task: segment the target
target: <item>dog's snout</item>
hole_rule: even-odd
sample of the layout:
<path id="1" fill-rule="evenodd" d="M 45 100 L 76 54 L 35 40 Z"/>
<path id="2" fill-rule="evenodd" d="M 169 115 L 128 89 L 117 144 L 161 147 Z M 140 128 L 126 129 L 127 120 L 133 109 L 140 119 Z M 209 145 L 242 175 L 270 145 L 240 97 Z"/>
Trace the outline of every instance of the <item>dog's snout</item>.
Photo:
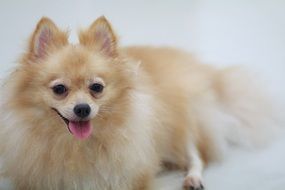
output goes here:
<path id="1" fill-rule="evenodd" d="M 81 118 L 85 118 L 85 117 L 89 116 L 89 115 L 91 111 L 91 109 L 89 105 L 87 104 L 79 104 L 74 107 L 74 111 L 75 115 Z"/>

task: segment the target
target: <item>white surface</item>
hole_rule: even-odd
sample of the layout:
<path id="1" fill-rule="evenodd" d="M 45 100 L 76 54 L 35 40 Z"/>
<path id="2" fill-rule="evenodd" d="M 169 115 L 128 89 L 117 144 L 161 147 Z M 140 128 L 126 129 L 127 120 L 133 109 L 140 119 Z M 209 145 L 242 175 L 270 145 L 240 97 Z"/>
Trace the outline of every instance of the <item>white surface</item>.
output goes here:
<path id="1" fill-rule="evenodd" d="M 223 163 L 219 164 L 213 165 L 206 170 L 204 176 L 204 182 L 207 190 L 246 190 L 244 189 L 253 190 L 284 190 L 285 184 L 285 162 L 284 164 L 285 154 L 284 147 L 285 143 L 285 139 L 282 139 L 262 151 L 253 152 L 233 151 Z M 158 190 L 181 190 L 181 186 L 183 177 L 183 173 L 173 172 L 174 173 L 169 173 L 160 177 L 157 181 Z"/>
<path id="2" fill-rule="evenodd" d="M 243 64 L 266 76 L 264 82 L 268 83 L 273 91 L 283 100 L 284 90 L 285 58 L 285 0 L 279 0 L 266 1 L 262 0 L 241 0 L 237 1 L 219 0 L 212 1 L 208 0 L 148 0 L 140 1 L 126 0 L 122 1 L 108 0 L 104 1 L 94 0 L 51 0 L 47 1 L 29 0 L 22 1 L 16 0 L 0 0 L 0 22 L 1 26 L 0 45 L 0 77 L 5 76 L 15 63 L 20 53 L 24 51 L 26 40 L 34 28 L 37 21 L 43 16 L 47 16 L 53 19 L 60 27 L 71 29 L 71 41 L 76 42 L 76 30 L 82 27 L 86 27 L 98 17 L 104 14 L 113 24 L 114 28 L 119 35 L 122 45 L 136 44 L 169 45 L 183 48 L 195 52 L 198 57 L 204 61 L 220 65 Z M 208 190 L 238 190 L 242 189 L 261 190 L 278 190 L 285 189 L 285 153 L 284 149 L 285 140 L 281 140 L 265 150 L 255 153 L 235 152 L 230 154 L 228 159 L 220 165 L 210 167 L 205 173 L 205 182 Z M 180 189 L 181 175 L 175 173 L 162 177 L 158 181 L 161 185 L 160 189 Z M 0 185 L 0 189 L 5 189 Z"/>

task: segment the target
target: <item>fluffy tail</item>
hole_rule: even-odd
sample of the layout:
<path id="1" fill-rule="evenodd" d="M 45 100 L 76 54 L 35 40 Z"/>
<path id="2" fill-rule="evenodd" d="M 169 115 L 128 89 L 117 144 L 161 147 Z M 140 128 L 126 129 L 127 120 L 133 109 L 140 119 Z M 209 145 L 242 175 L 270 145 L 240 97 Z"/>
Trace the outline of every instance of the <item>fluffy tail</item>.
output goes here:
<path id="1" fill-rule="evenodd" d="M 278 135 L 282 131 L 285 124 L 285 115 L 284 104 L 277 94 L 274 95 L 269 92 L 269 87 L 256 76 L 250 75 L 242 69 L 238 68 L 229 68 L 220 72 L 216 84 L 219 88 L 219 96 L 223 111 L 230 115 L 232 120 L 232 127 L 227 131 L 228 133 L 226 137 L 229 142 L 234 144 L 250 146 L 254 145 L 255 146 L 267 144 L 270 140 Z"/>

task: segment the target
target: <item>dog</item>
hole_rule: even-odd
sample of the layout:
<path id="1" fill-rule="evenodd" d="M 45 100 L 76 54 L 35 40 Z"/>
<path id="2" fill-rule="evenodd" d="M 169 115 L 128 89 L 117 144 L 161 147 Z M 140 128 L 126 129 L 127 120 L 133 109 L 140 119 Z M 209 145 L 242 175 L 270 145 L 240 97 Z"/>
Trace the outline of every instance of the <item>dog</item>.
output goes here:
<path id="1" fill-rule="evenodd" d="M 152 190 L 154 177 L 164 166 L 169 164 L 187 171 L 181 188 L 199 190 L 204 188 L 202 176 L 203 170 L 209 163 L 220 159 L 228 147 L 237 145 L 248 146 L 265 143 L 269 132 L 273 131 L 271 105 L 259 86 L 253 84 L 251 78 L 240 67 L 218 68 L 201 63 L 188 53 L 174 48 L 137 46 L 133 47 L 120 47 L 116 36 L 109 22 L 102 15 L 89 28 L 80 32 L 78 44 L 69 44 L 67 32 L 62 31 L 48 18 L 42 18 L 31 36 L 26 52 L 22 56 L 16 68 L 10 75 L 2 87 L 0 123 L 0 153 L 3 160 L 3 171 L 2 176 L 11 178 L 16 190 L 43 190 L 47 189 L 90 190 Z"/>

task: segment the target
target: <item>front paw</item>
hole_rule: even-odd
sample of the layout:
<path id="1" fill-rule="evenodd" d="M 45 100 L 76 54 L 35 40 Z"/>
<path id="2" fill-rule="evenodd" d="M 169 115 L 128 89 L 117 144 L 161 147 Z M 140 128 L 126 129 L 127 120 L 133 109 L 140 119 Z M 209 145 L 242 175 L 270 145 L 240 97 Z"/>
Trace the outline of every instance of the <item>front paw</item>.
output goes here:
<path id="1" fill-rule="evenodd" d="M 201 177 L 193 175 L 187 175 L 184 180 L 184 189 L 187 190 L 203 190 L 204 188 L 204 186 L 203 186 Z"/>

